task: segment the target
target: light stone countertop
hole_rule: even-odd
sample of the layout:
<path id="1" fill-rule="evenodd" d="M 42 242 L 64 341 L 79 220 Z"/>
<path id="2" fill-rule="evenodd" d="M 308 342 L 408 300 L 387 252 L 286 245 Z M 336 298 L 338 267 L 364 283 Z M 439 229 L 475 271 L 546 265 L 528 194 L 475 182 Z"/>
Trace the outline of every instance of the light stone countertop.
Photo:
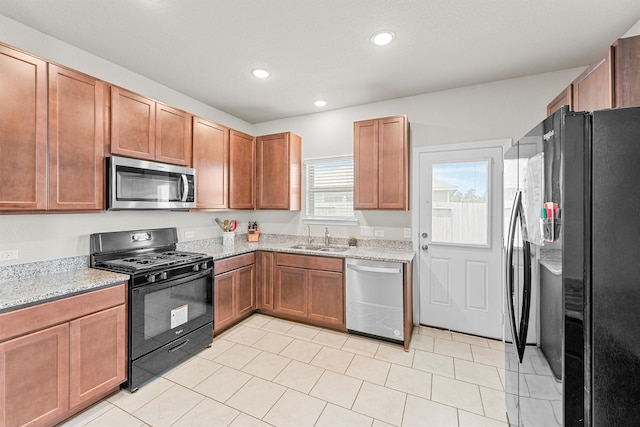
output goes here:
<path id="1" fill-rule="evenodd" d="M 119 284 L 129 279 L 127 275 L 89 268 L 82 269 L 33 277 L 0 281 L 0 312 L 12 310 L 46 302 Z"/>
<path id="2" fill-rule="evenodd" d="M 4 267 L 0 267 L 0 313 L 54 300 L 115 285 L 129 279 L 129 275 L 88 268 L 88 257 L 75 257 L 56 260 L 51 260 Z M 413 261 L 416 253 L 405 245 L 397 247 L 382 247 L 375 244 L 358 247 L 352 247 L 342 252 L 323 252 L 311 250 L 294 249 L 290 246 L 307 243 L 306 238 L 265 238 L 262 242 L 251 243 L 243 241 L 247 236 L 236 236 L 236 243 L 229 247 L 221 245 L 221 239 L 210 239 L 178 243 L 178 250 L 206 253 L 216 259 L 220 259 L 252 252 L 258 250 L 341 258 L 352 258 L 392 262 L 408 263 Z"/>

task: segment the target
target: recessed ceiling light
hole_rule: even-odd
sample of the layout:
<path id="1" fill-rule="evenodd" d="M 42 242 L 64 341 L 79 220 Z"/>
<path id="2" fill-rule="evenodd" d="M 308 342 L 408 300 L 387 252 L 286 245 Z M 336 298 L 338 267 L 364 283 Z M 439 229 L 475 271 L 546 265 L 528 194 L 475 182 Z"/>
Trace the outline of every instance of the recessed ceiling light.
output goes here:
<path id="1" fill-rule="evenodd" d="M 257 78 L 264 79 L 268 78 L 270 75 L 270 74 L 267 70 L 261 69 L 253 69 L 252 71 L 252 75 Z"/>
<path id="2" fill-rule="evenodd" d="M 384 32 L 379 32 L 373 35 L 371 39 L 371 42 L 379 46 L 383 46 L 389 44 L 393 40 L 395 36 L 393 32 L 387 31 L 382 31 Z"/>
<path id="3" fill-rule="evenodd" d="M 314 103 L 314 105 L 318 107 L 322 107 L 326 106 L 327 102 L 323 100 L 316 100 Z"/>

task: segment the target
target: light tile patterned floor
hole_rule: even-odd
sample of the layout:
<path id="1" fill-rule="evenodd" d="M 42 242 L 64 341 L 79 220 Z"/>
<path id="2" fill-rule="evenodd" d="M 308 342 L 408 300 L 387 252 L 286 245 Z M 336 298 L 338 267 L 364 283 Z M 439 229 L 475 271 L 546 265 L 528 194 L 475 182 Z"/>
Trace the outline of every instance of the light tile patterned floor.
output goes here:
<path id="1" fill-rule="evenodd" d="M 410 351 L 405 353 L 401 346 L 371 339 L 308 326 L 256 314 L 214 339 L 212 347 L 142 387 L 134 394 L 122 391 L 65 423 L 64 427 L 81 426 L 205 426 L 352 427 L 414 426 L 463 427 L 506 426 L 504 402 L 504 347 L 502 342 L 423 327 L 415 328 Z"/>

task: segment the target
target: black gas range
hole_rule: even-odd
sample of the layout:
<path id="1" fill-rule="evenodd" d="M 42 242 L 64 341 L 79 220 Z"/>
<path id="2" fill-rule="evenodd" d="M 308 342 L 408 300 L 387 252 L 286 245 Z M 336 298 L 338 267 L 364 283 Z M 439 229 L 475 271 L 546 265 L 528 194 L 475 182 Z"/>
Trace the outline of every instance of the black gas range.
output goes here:
<path id="1" fill-rule="evenodd" d="M 130 275 L 129 285 L 128 354 L 128 380 L 124 387 L 133 392 L 143 383 L 180 363 L 211 344 L 213 337 L 213 257 L 200 253 L 177 251 L 177 230 L 173 228 L 158 229 L 140 230 L 91 234 L 90 239 L 91 252 L 90 259 L 91 267 Z"/>

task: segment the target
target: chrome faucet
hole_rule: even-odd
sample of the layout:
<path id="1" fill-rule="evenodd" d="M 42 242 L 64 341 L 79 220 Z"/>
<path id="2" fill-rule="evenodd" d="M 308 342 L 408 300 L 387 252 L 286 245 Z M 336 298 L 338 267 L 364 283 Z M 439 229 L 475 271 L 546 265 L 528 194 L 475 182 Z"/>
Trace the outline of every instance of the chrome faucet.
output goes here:
<path id="1" fill-rule="evenodd" d="M 331 237 L 327 226 L 325 229 L 324 243 L 326 247 L 327 246 L 330 244 L 330 237 Z"/>
<path id="2" fill-rule="evenodd" d="M 312 242 L 312 240 L 310 232 L 310 225 L 308 224 L 305 226 L 307 227 L 308 235 L 308 244 L 311 244 Z"/>

